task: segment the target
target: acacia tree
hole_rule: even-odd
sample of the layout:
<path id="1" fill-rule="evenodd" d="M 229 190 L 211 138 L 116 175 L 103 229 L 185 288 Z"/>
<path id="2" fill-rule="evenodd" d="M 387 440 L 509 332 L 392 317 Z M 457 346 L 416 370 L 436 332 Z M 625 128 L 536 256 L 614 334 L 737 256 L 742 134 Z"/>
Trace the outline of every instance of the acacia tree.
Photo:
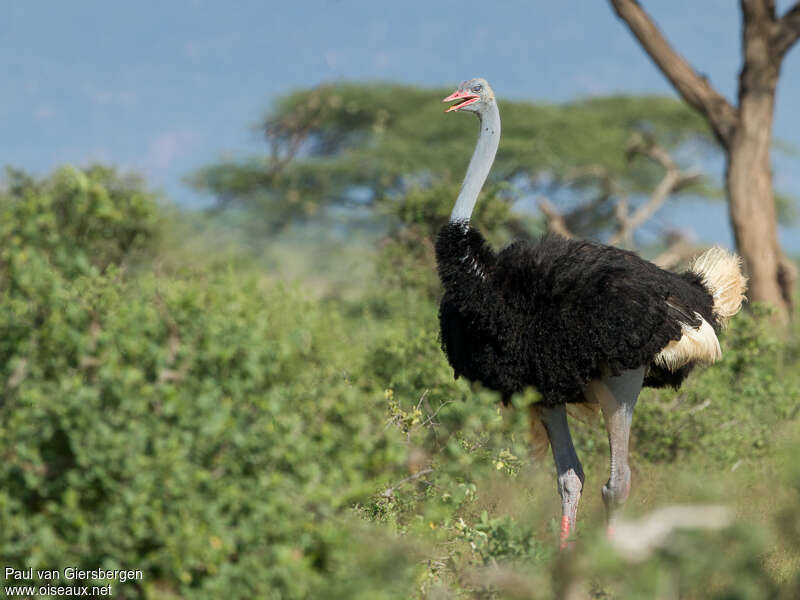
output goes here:
<path id="1" fill-rule="evenodd" d="M 197 189 L 215 195 L 218 207 L 239 206 L 260 212 L 259 220 L 275 230 L 330 214 L 342 214 L 339 208 L 354 208 L 363 213 L 381 213 L 386 204 L 400 203 L 408 190 L 444 182 L 459 183 L 474 146 L 474 125 L 443 115 L 440 100 L 449 89 L 423 89 L 407 85 L 341 83 L 300 90 L 278 99 L 255 129 L 267 142 L 268 154 L 214 163 L 190 175 L 189 182 Z M 490 181 L 512 183 L 514 197 L 545 194 L 554 200 L 574 235 L 603 238 L 616 224 L 614 201 L 622 195 L 629 199 L 634 212 L 663 178 L 663 162 L 646 159 L 647 152 L 631 152 L 631 135 L 638 132 L 669 154 L 687 147 L 717 148 L 706 122 L 678 99 L 655 96 L 614 96 L 556 104 L 501 99 L 504 131 Z M 670 194 L 718 196 L 710 181 L 704 177 L 691 180 L 692 185 L 669 186 Z M 577 202 L 582 210 L 570 210 Z"/>
<path id="2" fill-rule="evenodd" d="M 750 280 L 749 299 L 768 303 L 777 308 L 776 318 L 781 322 L 788 322 L 791 312 L 791 295 L 796 272 L 781 250 L 777 234 L 777 216 L 773 190 L 770 155 L 775 97 L 782 62 L 787 52 L 800 36 L 800 1 L 778 18 L 774 0 L 741 0 L 743 23 L 742 46 L 743 59 L 738 88 L 738 106 L 732 105 L 670 45 L 653 21 L 636 0 L 609 0 L 616 13 L 628 26 L 642 47 L 672 84 L 683 99 L 707 120 L 726 156 L 726 183 L 729 211 L 738 250 L 743 257 Z"/>

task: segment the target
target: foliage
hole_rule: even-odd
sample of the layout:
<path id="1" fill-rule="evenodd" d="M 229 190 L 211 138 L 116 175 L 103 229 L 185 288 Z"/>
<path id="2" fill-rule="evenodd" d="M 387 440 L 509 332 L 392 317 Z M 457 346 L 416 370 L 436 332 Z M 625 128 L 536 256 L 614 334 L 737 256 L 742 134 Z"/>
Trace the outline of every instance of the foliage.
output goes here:
<path id="1" fill-rule="evenodd" d="M 79 262 L 81 245 L 92 241 L 90 235 L 71 236 L 80 217 L 84 231 L 103 230 L 107 212 L 73 213 L 40 236 L 28 235 L 5 257 L 0 328 L 3 401 L 0 410 L 0 512 L 3 564 L 21 566 L 80 565 L 87 568 L 141 568 L 148 574 L 143 587 L 128 583 L 122 598 L 168 590 L 197 597 L 220 597 L 233 589 L 246 596 L 279 597 L 313 595 L 329 573 L 338 573 L 340 556 L 330 546 L 344 547 L 346 508 L 373 491 L 375 481 L 391 472 L 400 450 L 382 424 L 382 406 L 361 410 L 371 392 L 354 384 L 347 362 L 336 358 L 344 327 L 332 311 L 313 306 L 300 292 L 265 283 L 253 268 L 242 275 L 227 268 L 187 267 L 164 273 L 141 271 L 128 275 L 119 268 L 126 255 L 102 270 L 47 260 L 49 251 L 71 243 Z M 32 182 L 25 199 L 40 208 L 39 218 L 47 224 L 48 185 Z M 46 257 L 15 269 L 22 258 L 39 253 Z M 337 468 L 309 459 L 326 455 Z M 124 209 L 126 198 L 111 209 Z"/>
<path id="2" fill-rule="evenodd" d="M 144 182 L 135 175 L 120 176 L 114 169 L 97 165 L 81 171 L 69 166 L 59 169 L 49 177 L 39 181 L 19 170 L 7 169 L 5 190 L 0 193 L 0 244 L 3 249 L 4 269 L 25 270 L 24 261 L 49 263 L 68 276 L 89 273 L 93 268 L 101 271 L 111 264 L 118 264 L 148 244 L 157 234 L 156 196 L 146 189 Z M 19 283 L 14 274 L 6 271 L 4 276 Z"/>
<path id="3" fill-rule="evenodd" d="M 269 155 L 212 164 L 190 176 L 190 182 L 198 189 L 212 193 L 223 206 L 235 203 L 257 208 L 278 226 L 320 215 L 323 208 L 351 204 L 363 206 L 406 191 L 409 186 L 461 179 L 474 145 L 476 127 L 462 115 L 442 115 L 440 99 L 450 92 L 392 84 L 352 84 L 344 83 L 301 90 L 280 98 L 255 128 L 263 134 L 270 150 Z M 599 184 L 597 176 L 579 176 L 586 169 L 603 172 L 628 193 L 649 192 L 662 175 L 660 167 L 644 159 L 631 160 L 625 150 L 632 133 L 643 130 L 672 152 L 694 142 L 714 149 L 705 123 L 678 100 L 656 96 L 619 96 L 599 97 L 556 105 L 502 99 L 500 104 L 503 120 L 503 134 L 491 179 L 528 186 L 569 189 L 579 193 L 594 193 Z M 704 186 L 697 185 L 686 188 L 683 193 L 711 193 Z"/>
<path id="4" fill-rule="evenodd" d="M 627 511 L 631 517 L 663 504 L 690 501 L 724 502 L 736 508 L 737 522 L 720 532 L 677 532 L 642 562 L 633 565 L 605 542 L 598 489 L 607 474 L 605 432 L 589 423 L 573 422 L 588 480 L 574 551 L 556 551 L 558 503 L 550 459 L 539 463 L 528 455 L 526 406 L 539 398 L 531 391 L 512 399 L 513 407 L 500 408 L 496 394 L 454 378 L 437 344 L 435 302 L 429 288 L 379 275 L 357 297 L 315 296 L 306 285 L 288 286 L 244 255 L 177 251 L 188 242 L 140 187 L 141 212 L 125 194 L 109 193 L 111 208 L 78 210 L 80 202 L 58 203 L 57 198 L 102 198 L 58 182 L 81 181 L 75 170 L 62 170 L 40 182 L 14 173 L 2 198 L 4 244 L 0 280 L 0 557 L 10 567 L 142 568 L 145 580 L 114 585 L 116 598 L 551 598 L 576 590 L 594 598 L 795 598 L 799 590 L 800 485 L 796 457 L 799 441 L 800 351 L 771 337 L 759 312 L 737 317 L 723 340 L 725 359 L 715 367 L 694 375 L 680 393 L 652 392 L 642 398 L 634 423 L 634 487 Z M 444 218 L 446 187 L 414 191 L 406 205 L 386 205 L 393 217 L 429 236 L 428 221 Z M 492 235 L 502 236 L 507 206 L 501 190 L 491 190 L 480 218 Z M 108 170 L 79 173 L 89 182 L 116 182 Z M 166 227 L 174 247 L 156 243 L 156 233 Z M 131 228 L 140 232 L 128 246 L 116 243 Z M 106 215 L 126 213 L 124 226 Z M 24 181 L 24 194 L 15 192 L 14 181 Z"/>
<path id="5" fill-rule="evenodd" d="M 65 559 L 111 568 L 135 565 L 196 597 L 218 597 L 233 587 L 250 596 L 307 594 L 336 560 L 327 545 L 341 533 L 328 520 L 372 489 L 364 484 L 379 474 L 397 453 L 379 420 L 360 410 L 364 397 L 350 381 L 346 366 L 331 358 L 338 330 L 335 317 L 307 304 L 299 294 L 226 273 L 186 274 L 177 282 L 144 275 L 131 284 L 118 283 L 114 272 L 77 281 L 54 300 L 76 308 L 63 319 L 52 318 L 41 327 L 37 353 L 11 357 L 11 364 L 24 365 L 24 373 L 3 406 L 3 447 L 7 450 L 1 478 L 8 512 L 2 540 L 8 563 L 64 564 Z M 338 468 L 322 470 L 324 465 L 309 458 L 326 455 Z"/>
<path id="6" fill-rule="evenodd" d="M 66 166 L 40 181 L 17 170 L 8 170 L 5 190 L 0 195 L 0 296 L 3 308 L 0 317 L 0 372 L 16 385 L 28 370 L 37 364 L 31 355 L 54 353 L 56 362 L 45 368 L 57 370 L 66 361 L 74 359 L 82 342 L 61 327 L 61 323 L 83 319 L 84 309 L 71 303 L 70 281 L 78 277 L 96 278 L 109 269 L 113 272 L 150 248 L 158 237 L 159 225 L 155 197 L 136 176 L 119 176 L 113 169 L 97 166 L 81 171 Z"/>

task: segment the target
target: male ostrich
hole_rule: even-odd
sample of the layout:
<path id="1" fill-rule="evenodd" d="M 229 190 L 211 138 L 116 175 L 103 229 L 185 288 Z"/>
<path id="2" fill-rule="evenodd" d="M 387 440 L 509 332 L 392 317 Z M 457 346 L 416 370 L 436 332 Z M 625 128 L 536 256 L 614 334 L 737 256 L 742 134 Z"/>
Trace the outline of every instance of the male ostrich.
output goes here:
<path id="1" fill-rule="evenodd" d="M 537 245 L 518 241 L 496 254 L 469 221 L 479 193 L 491 168 L 500 140 L 500 120 L 496 99 L 486 80 L 469 79 L 442 102 L 457 101 L 445 111 L 473 112 L 480 120 L 480 135 L 449 222 L 441 228 L 436 243 L 437 268 L 444 290 L 439 313 L 442 347 L 455 373 L 501 393 L 505 401 L 529 385 L 537 388 L 543 399 L 531 408 L 531 430 L 546 430 L 558 474 L 558 490 L 562 500 L 561 547 L 575 527 L 584 474 L 571 439 L 564 404 L 581 401 L 598 404 L 607 426 L 610 449 L 610 477 L 602 490 L 610 533 L 617 513 L 631 490 L 628 457 L 629 434 L 634 407 L 642 386 L 679 386 L 696 363 L 711 364 L 722 355 L 716 334 L 741 307 L 746 281 L 740 271 L 740 259 L 720 248 L 713 248 L 695 259 L 687 272 L 680 274 L 664 271 L 633 253 L 593 242 L 568 240 L 549 233 Z"/>

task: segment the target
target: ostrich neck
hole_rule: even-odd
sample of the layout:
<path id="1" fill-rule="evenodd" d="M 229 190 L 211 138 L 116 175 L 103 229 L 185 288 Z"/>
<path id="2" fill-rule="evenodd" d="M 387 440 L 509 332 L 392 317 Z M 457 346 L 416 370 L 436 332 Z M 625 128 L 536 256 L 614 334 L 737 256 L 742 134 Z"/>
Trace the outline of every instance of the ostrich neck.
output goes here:
<path id="1" fill-rule="evenodd" d="M 478 197 L 490 170 L 499 144 L 501 130 L 499 113 L 496 102 L 492 102 L 486 110 L 478 114 L 480 121 L 480 134 L 457 199 L 451 214 L 450 221 L 469 221 Z"/>

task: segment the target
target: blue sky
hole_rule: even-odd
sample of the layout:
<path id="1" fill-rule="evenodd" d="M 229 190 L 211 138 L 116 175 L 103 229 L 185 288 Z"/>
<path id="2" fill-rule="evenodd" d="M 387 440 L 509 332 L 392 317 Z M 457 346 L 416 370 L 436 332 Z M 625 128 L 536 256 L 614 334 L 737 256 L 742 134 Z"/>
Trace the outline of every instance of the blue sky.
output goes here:
<path id="1" fill-rule="evenodd" d="M 42 174 L 65 161 L 81 165 L 100 160 L 143 172 L 173 200 L 191 206 L 207 202 L 181 183 L 182 176 L 220 157 L 246 155 L 263 149 L 249 127 L 268 107 L 272 98 L 294 88 L 345 79 L 393 81 L 436 86 L 454 85 L 470 76 L 486 76 L 500 97 L 557 101 L 614 92 L 672 93 L 671 88 L 612 13 L 606 1 L 588 0 L 566 2 L 479 0 L 389 3 L 348 0 L 229 2 L 194 0 L 124 3 L 97 1 L 49 2 L 5 2 L 0 30 L 0 134 L 0 162 Z M 729 99 L 733 99 L 740 60 L 738 3 L 728 0 L 646 0 L 642 2 L 677 48 Z M 795 47 L 785 61 L 779 93 L 775 129 L 776 137 L 800 147 L 800 94 L 800 51 Z M 674 222 L 691 226 L 705 240 L 731 242 L 726 216 L 721 207 L 696 207 L 690 210 L 667 209 L 666 216 Z M 800 198 L 800 156 L 778 155 L 775 166 L 776 188 Z M 800 252 L 800 228 L 781 230 L 784 245 Z"/>

